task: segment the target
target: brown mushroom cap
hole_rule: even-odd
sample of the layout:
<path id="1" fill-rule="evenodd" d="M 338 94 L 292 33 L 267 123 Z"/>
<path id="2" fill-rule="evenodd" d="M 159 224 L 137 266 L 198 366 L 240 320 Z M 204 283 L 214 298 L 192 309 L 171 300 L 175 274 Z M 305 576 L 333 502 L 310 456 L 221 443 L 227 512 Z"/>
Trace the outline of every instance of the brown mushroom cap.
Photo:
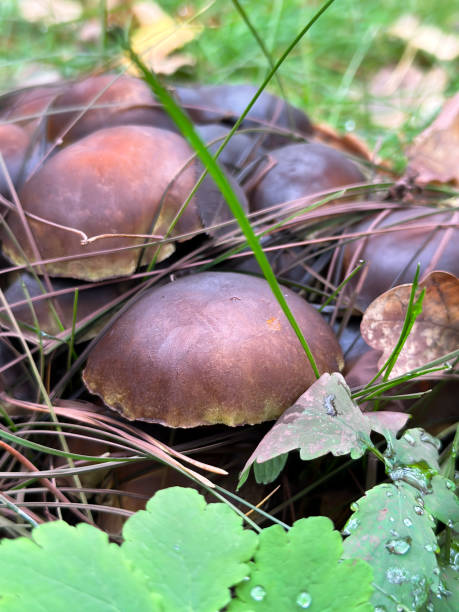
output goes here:
<path id="1" fill-rule="evenodd" d="M 233 125 L 243 112 L 257 91 L 257 87 L 246 84 L 239 85 L 207 85 L 191 87 L 176 87 L 176 93 L 179 100 L 194 121 L 198 123 L 210 123 L 221 122 Z M 248 114 L 242 125 L 245 128 L 250 127 L 268 130 L 263 139 L 263 145 L 269 148 L 278 147 L 290 142 L 290 138 L 281 134 L 269 133 L 270 128 L 281 128 L 285 130 L 291 130 L 305 136 L 312 135 L 313 129 L 310 120 L 304 112 L 286 103 L 280 98 L 265 91 L 260 96 Z"/>
<path id="2" fill-rule="evenodd" d="M 175 124 L 160 107 L 146 83 L 139 79 L 127 76 L 117 76 L 113 74 L 107 74 L 90 77 L 69 85 L 53 102 L 48 119 L 48 136 L 51 141 L 62 135 L 65 143 L 72 142 L 102 128 L 120 125 L 148 125 L 176 131 Z M 67 133 L 63 135 L 67 128 Z"/>
<path id="3" fill-rule="evenodd" d="M 26 161 L 26 156 L 29 145 L 29 137 L 24 129 L 13 124 L 0 124 L 0 151 L 3 157 L 10 177 L 14 185 L 16 185 Z M 0 169 L 0 193 L 10 197 L 7 179 L 1 167 Z"/>
<path id="4" fill-rule="evenodd" d="M 40 337 L 33 331 L 37 320 L 41 332 L 54 336 L 62 331 L 51 305 L 58 306 L 61 315 L 60 322 L 66 330 L 72 327 L 74 312 L 74 290 L 79 288 L 80 282 L 68 279 L 51 279 L 54 291 L 66 291 L 50 300 L 45 298 L 31 302 L 29 299 L 44 295 L 44 283 L 40 284 L 35 277 L 26 272 L 14 272 L 8 275 L 8 286 L 5 292 L 5 296 L 15 318 L 21 327 L 26 338 L 33 342 L 37 342 Z M 121 295 L 124 283 L 112 283 L 104 285 L 97 285 L 79 291 L 77 304 L 76 323 L 87 317 L 91 317 L 96 310 L 100 309 Z M 106 317 L 101 317 L 87 328 L 83 335 L 76 336 L 76 341 L 88 340 L 96 335 L 106 321 Z M 10 319 L 1 313 L 2 324 L 9 328 L 11 324 Z M 33 314 L 31 309 L 33 305 Z"/>
<path id="5" fill-rule="evenodd" d="M 88 237 L 104 234 L 164 234 L 194 186 L 202 168 L 196 162 L 186 166 L 193 153 L 183 138 L 169 131 L 143 126 L 120 126 L 97 131 L 51 157 L 24 186 L 19 195 L 25 211 L 57 224 L 83 231 Z M 29 220 L 43 260 L 80 254 L 81 259 L 53 262 L 46 267 L 53 276 L 65 276 L 88 280 L 97 280 L 131 274 L 135 270 L 140 254 L 139 248 L 90 257 L 83 257 L 96 251 L 142 244 L 144 239 L 109 238 L 82 245 L 79 235 L 36 220 Z M 202 230 L 201 211 L 213 219 L 213 207 L 224 217 L 229 215 L 227 206 L 217 206 L 214 189 L 206 182 L 182 215 L 174 229 L 173 236 Z M 13 210 L 8 217 L 10 227 L 28 258 L 34 260 L 33 253 L 18 215 Z M 16 264 L 27 263 L 7 234 L 3 232 L 3 251 Z M 163 257 L 174 251 L 170 244 Z"/>
<path id="6" fill-rule="evenodd" d="M 314 143 L 303 143 L 290 145 L 270 152 L 268 163 L 274 160 L 275 164 L 262 178 L 251 194 L 250 199 L 251 210 L 258 211 L 281 203 L 363 181 L 364 176 L 356 164 L 339 151 L 325 145 Z"/>
<path id="7" fill-rule="evenodd" d="M 344 275 L 355 253 L 357 259 L 365 259 L 368 270 L 363 284 L 356 298 L 356 305 L 363 310 L 377 297 L 395 285 L 412 282 L 416 271 L 417 263 L 421 263 L 420 278 L 425 274 L 431 262 L 435 261 L 435 269 L 443 270 L 459 276 L 459 227 L 444 229 L 436 227 L 438 223 L 453 223 L 453 215 L 456 215 L 456 226 L 458 221 L 459 213 L 441 209 L 432 216 L 435 210 L 427 207 L 414 207 L 407 209 L 393 210 L 373 229 L 377 230 L 393 225 L 403 225 L 404 230 L 377 234 L 351 242 L 346 245 L 344 252 Z M 352 232 L 368 232 L 371 224 L 376 220 L 377 216 L 373 215 L 353 226 Z M 350 280 L 348 287 L 354 289 L 359 281 L 357 276 Z M 412 225 L 421 226 L 432 226 L 426 229 L 413 230 Z M 429 216 L 422 218 L 423 214 Z"/>
<path id="8" fill-rule="evenodd" d="M 90 353 L 83 379 L 89 390 L 103 398 L 104 402 L 127 418 L 156 422 L 173 427 L 192 427 L 200 425 L 222 423 L 229 425 L 253 424 L 276 418 L 300 396 L 315 380 L 310 364 L 300 343 L 265 280 L 247 275 L 213 272 L 186 277 L 147 293 L 121 316 Z M 288 289 L 282 288 L 288 303 L 313 352 L 320 372 L 338 370 L 342 365 L 341 349 L 332 331 L 314 308 Z"/>

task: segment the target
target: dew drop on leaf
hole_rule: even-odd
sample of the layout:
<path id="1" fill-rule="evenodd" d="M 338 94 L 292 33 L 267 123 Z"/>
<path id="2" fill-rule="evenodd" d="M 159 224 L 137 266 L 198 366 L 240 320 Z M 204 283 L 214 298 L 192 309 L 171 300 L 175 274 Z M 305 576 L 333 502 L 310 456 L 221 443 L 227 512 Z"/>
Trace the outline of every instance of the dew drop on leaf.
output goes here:
<path id="1" fill-rule="evenodd" d="M 374 612 L 386 612 L 386 608 L 382 606 L 378 606 L 374 608 Z"/>
<path id="2" fill-rule="evenodd" d="M 296 600 L 297 605 L 301 608 L 304 609 L 308 608 L 311 604 L 312 603 L 312 599 L 311 595 L 307 592 L 303 590 L 298 596 Z"/>
<path id="3" fill-rule="evenodd" d="M 434 608 L 433 604 L 429 603 L 428 603 L 426 607 L 427 612 L 434 612 Z"/>
<path id="4" fill-rule="evenodd" d="M 358 503 L 354 502 L 350 505 L 350 509 L 354 512 L 358 511 L 359 509 Z"/>
<path id="5" fill-rule="evenodd" d="M 266 594 L 266 593 L 265 589 L 261 586 L 256 586 L 251 589 L 250 594 L 253 600 L 257 601 L 261 601 L 265 598 Z"/>
<path id="6" fill-rule="evenodd" d="M 352 519 L 349 519 L 344 528 L 342 532 L 342 534 L 346 536 L 351 535 L 351 531 L 352 532 L 360 525 L 360 521 L 359 520 L 355 518 L 350 518 Z"/>
<path id="7" fill-rule="evenodd" d="M 389 490 L 387 490 L 386 495 L 388 497 L 392 497 L 393 495 L 393 490 L 392 492 L 389 488 Z"/>
<path id="8" fill-rule="evenodd" d="M 406 570 L 401 568 L 396 567 L 392 567 L 387 569 L 386 576 L 389 582 L 393 584 L 401 584 L 407 580 L 408 574 Z"/>
<path id="9" fill-rule="evenodd" d="M 433 573 L 438 576 L 440 573 L 440 569 L 437 567 L 436 566 L 433 570 Z"/>
<path id="10" fill-rule="evenodd" d="M 427 543 L 424 547 L 427 552 L 433 552 L 434 548 L 432 545 L 428 544 Z"/>
<path id="11" fill-rule="evenodd" d="M 445 484 L 446 484 L 447 489 L 451 490 L 455 489 L 456 485 L 455 484 L 452 480 L 447 479 Z"/>
<path id="12" fill-rule="evenodd" d="M 424 513 L 424 511 L 422 507 L 420 506 L 414 506 L 414 512 L 419 515 L 423 515 Z"/>
<path id="13" fill-rule="evenodd" d="M 438 439 L 432 436 L 426 432 L 423 432 L 420 436 L 420 440 L 425 443 L 428 443 L 432 445 L 437 449 L 435 450 L 440 450 L 441 446 L 441 441 Z"/>
<path id="14" fill-rule="evenodd" d="M 408 434 L 410 433 L 405 433 L 403 437 L 403 438 L 406 442 L 412 446 L 416 445 L 415 444 L 415 440 L 412 435 Z"/>
<path id="15" fill-rule="evenodd" d="M 395 538 L 386 542 L 385 546 L 388 551 L 393 554 L 400 555 L 404 555 L 410 551 L 411 545 L 411 538 L 403 538 L 395 539 Z"/>
<path id="16" fill-rule="evenodd" d="M 403 523 L 404 523 L 406 527 L 411 527 L 413 523 L 412 523 L 411 519 L 407 518 L 405 518 L 404 520 L 403 518 Z"/>

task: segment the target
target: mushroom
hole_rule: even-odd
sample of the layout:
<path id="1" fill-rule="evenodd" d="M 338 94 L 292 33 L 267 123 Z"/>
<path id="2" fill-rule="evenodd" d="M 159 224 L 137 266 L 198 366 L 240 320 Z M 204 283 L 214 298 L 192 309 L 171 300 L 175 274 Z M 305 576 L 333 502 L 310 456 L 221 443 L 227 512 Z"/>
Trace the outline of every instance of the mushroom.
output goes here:
<path id="1" fill-rule="evenodd" d="M 165 234 L 194 186 L 203 168 L 193 158 L 193 152 L 182 137 L 169 131 L 143 126 L 118 126 L 97 131 L 58 152 L 41 167 L 24 186 L 19 195 L 25 212 L 33 214 L 46 221 L 29 218 L 29 223 L 35 237 L 42 260 L 53 259 L 47 266 L 48 274 L 92 281 L 133 274 L 141 255 L 142 248 L 112 251 L 117 249 L 144 244 L 144 238 L 109 237 L 87 244 L 82 244 L 82 235 L 55 225 L 74 228 L 89 237 L 107 234 Z M 208 179 L 192 200 L 178 221 L 171 235 L 176 236 L 202 230 L 203 222 L 220 221 L 232 218 L 226 205 L 216 196 L 214 183 Z M 5 255 L 16 264 L 22 265 L 35 259 L 18 213 L 11 210 L 7 220 L 11 230 L 21 246 L 22 252 L 3 229 L 1 235 Z M 163 247 L 159 259 L 164 258 L 175 249 L 169 244 Z M 94 257 L 90 254 L 105 249 L 111 252 Z M 144 258 L 152 253 L 147 248 Z"/>
<path id="2" fill-rule="evenodd" d="M 174 123 L 162 109 L 155 99 L 150 89 L 144 81 L 133 77 L 110 74 L 104 74 L 87 78 L 69 85 L 54 99 L 48 119 L 48 136 L 51 141 L 62 135 L 64 143 L 72 142 L 102 128 L 120 125 L 147 125 L 177 131 Z"/>
<path id="3" fill-rule="evenodd" d="M 109 407 L 118 411 L 129 420 L 135 419 L 159 423 L 172 427 L 186 427 L 222 423 L 233 426 L 258 423 L 276 418 L 298 398 L 316 379 L 304 350 L 265 280 L 237 273 L 208 272 L 182 278 L 165 286 L 151 289 L 120 317 L 90 352 L 83 379 L 89 391 L 100 396 Z M 320 372 L 339 370 L 343 366 L 341 350 L 332 331 L 317 311 L 300 297 L 286 288 L 281 288 L 288 303 L 309 344 Z"/>
<path id="4" fill-rule="evenodd" d="M 19 126 L 12 124 L 0 124 L 0 152 L 4 159 L 7 171 L 12 182 L 16 186 L 21 176 L 25 164 L 26 156 L 29 145 L 29 137 L 25 130 Z M 2 168 L 0 166 L 0 194 L 10 197 L 7 178 Z"/>
<path id="5" fill-rule="evenodd" d="M 325 145 L 314 143 L 303 143 L 290 145 L 270 152 L 267 161 L 268 168 L 266 172 L 260 167 L 261 178 L 252 191 L 249 198 L 251 210 L 258 211 L 285 202 L 312 195 L 316 193 L 338 189 L 348 185 L 364 181 L 364 176 L 356 164 L 339 151 Z"/>
<path id="6" fill-rule="evenodd" d="M 375 231 L 391 226 L 403 225 L 404 229 L 396 231 L 371 235 L 348 243 L 344 250 L 344 275 L 348 274 L 349 268 L 355 267 L 355 260 L 362 259 L 367 263 L 363 285 L 359 280 L 360 275 L 353 278 L 348 284 L 348 290 L 360 286 L 355 305 L 364 311 L 375 298 L 395 285 L 412 282 L 416 271 L 417 263 L 421 264 L 421 278 L 430 269 L 443 270 L 459 276 L 459 229 L 457 223 L 459 216 L 457 212 L 441 209 L 437 210 L 427 207 L 412 207 L 392 211 L 378 223 L 375 214 L 353 226 L 352 231 L 356 233 L 370 231 L 371 225 Z M 453 223 L 456 217 L 456 226 L 446 229 L 437 227 L 441 223 Z M 413 225 L 424 226 L 424 229 L 413 229 Z"/>
<path id="7" fill-rule="evenodd" d="M 39 338 L 35 328 L 38 321 L 39 331 L 50 336 L 55 336 L 62 331 L 60 324 L 66 329 L 70 329 L 73 323 L 75 290 L 79 289 L 80 282 L 67 279 L 52 279 L 53 289 L 58 292 L 62 292 L 51 300 L 45 297 L 46 293 L 39 279 L 26 272 L 14 272 L 8 275 L 8 286 L 5 292 L 5 296 L 18 323 L 23 329 L 24 337 L 33 342 L 37 342 Z M 87 317 L 91 317 L 92 314 L 114 300 L 122 294 L 123 286 L 119 283 L 110 282 L 110 284 L 83 288 L 79 291 L 76 314 L 76 323 Z M 94 323 L 90 324 L 83 335 L 79 334 L 76 338 L 81 341 L 88 340 L 96 335 L 105 321 L 105 317 L 99 317 Z M 10 319 L 2 314 L 2 324 L 10 329 Z M 57 317 L 56 309 L 52 308 L 53 302 L 58 303 L 61 319 Z M 42 299 L 30 301 L 41 296 Z"/>
<path id="8" fill-rule="evenodd" d="M 257 91 L 257 86 L 247 85 L 213 85 L 190 87 L 176 87 L 175 91 L 179 101 L 196 123 L 211 123 L 220 122 L 232 125 L 244 111 Z M 242 127 L 255 128 L 259 130 L 265 130 L 263 137 L 263 145 L 268 148 L 280 147 L 291 141 L 288 131 L 301 136 L 310 136 L 313 132 L 313 128 L 309 119 L 305 113 L 264 90 L 244 120 Z M 280 129 L 287 134 L 274 133 Z"/>

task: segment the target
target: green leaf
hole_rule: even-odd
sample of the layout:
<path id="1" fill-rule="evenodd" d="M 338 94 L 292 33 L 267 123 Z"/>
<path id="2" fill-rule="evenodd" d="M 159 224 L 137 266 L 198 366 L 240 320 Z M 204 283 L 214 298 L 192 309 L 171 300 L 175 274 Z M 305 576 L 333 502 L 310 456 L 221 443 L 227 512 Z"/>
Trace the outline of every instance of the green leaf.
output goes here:
<path id="1" fill-rule="evenodd" d="M 158 492 L 148 503 L 145 511 L 141 511 L 129 518 L 123 530 L 125 541 L 122 547 L 125 556 L 136 567 L 142 570 L 148 578 L 150 589 L 162 594 L 166 611 L 184 612 L 188 611 L 213 612 L 224 607 L 231 599 L 229 588 L 244 579 L 250 569 L 247 564 L 254 552 L 257 542 L 256 533 L 242 529 L 242 519 L 225 504 L 207 504 L 202 496 L 192 489 L 175 487 Z"/>
<path id="2" fill-rule="evenodd" d="M 241 474 L 241 483 L 245 481 L 252 462 L 263 463 L 299 447 L 302 460 L 310 460 L 330 452 L 337 456 L 349 453 L 353 459 L 361 457 L 370 443 L 371 422 L 352 400 L 349 388 L 341 374 L 337 373 L 330 374 L 325 373 L 280 417 L 273 427 L 264 437 L 247 462 Z"/>
<path id="3" fill-rule="evenodd" d="M 342 541 L 338 532 L 334 531 L 330 520 L 323 517 L 314 517 L 297 521 L 288 533 L 276 525 L 263 530 L 259 537 L 259 547 L 256 551 L 250 579 L 244 581 L 236 587 L 236 597 L 227 609 L 231 612 L 247 611 L 274 612 L 307 609 L 312 612 L 330 611 L 369 611 L 373 608 L 368 602 L 372 589 L 371 585 L 372 573 L 368 565 L 360 561 L 348 561 L 340 562 L 342 551 Z"/>
<path id="4" fill-rule="evenodd" d="M 253 465 L 255 478 L 257 483 L 268 484 L 274 481 L 282 471 L 288 458 L 288 452 L 270 459 L 266 462 L 260 463 L 255 462 Z"/>
<path id="5" fill-rule="evenodd" d="M 421 428 L 414 428 L 406 431 L 398 441 L 393 435 L 387 434 L 388 446 L 384 454 L 394 466 L 420 466 L 424 465 L 437 472 L 440 471 L 438 460 L 441 443 L 438 439 L 430 435 Z"/>
<path id="6" fill-rule="evenodd" d="M 431 488 L 424 497 L 424 501 L 425 507 L 434 517 L 455 530 L 459 531 L 459 500 L 455 492 L 455 483 L 451 480 L 449 480 L 440 475 L 435 475 L 431 481 Z"/>
<path id="7" fill-rule="evenodd" d="M 424 604 L 429 594 L 429 588 L 436 594 L 440 587 L 439 570 L 435 553 L 437 549 L 437 541 L 433 529 L 435 525 L 433 517 L 424 510 L 424 496 L 410 485 L 400 481 L 396 484 L 382 484 L 373 488 L 352 507 L 355 511 L 345 526 L 344 534 L 348 536 L 344 543 L 344 556 L 348 558 L 358 558 L 366 560 L 373 567 L 375 589 L 372 600 L 374 606 L 389 610 L 395 609 L 396 605 L 406 606 L 409 610 L 417 610 Z"/>
<path id="8" fill-rule="evenodd" d="M 459 533 L 455 532 L 451 534 L 446 529 L 440 536 L 440 540 L 443 540 L 441 547 L 440 554 L 441 561 L 440 566 L 440 573 L 441 587 L 438 593 L 431 594 L 430 601 L 426 608 L 427 612 L 457 612 L 459 609 Z"/>
<path id="9" fill-rule="evenodd" d="M 142 575 L 137 573 L 124 559 L 120 548 L 114 544 L 109 544 L 107 535 L 95 528 L 83 523 L 72 527 L 60 521 L 41 525 L 33 530 L 33 538 L 4 539 L 0 546 L 0 609 L 10 612 L 22 612 L 29 610 L 36 612 L 67 612 L 71 610 L 85 610 L 93 612 L 124 612 L 131 610 L 150 612 L 163 610 L 159 596 L 152 593 Z"/>

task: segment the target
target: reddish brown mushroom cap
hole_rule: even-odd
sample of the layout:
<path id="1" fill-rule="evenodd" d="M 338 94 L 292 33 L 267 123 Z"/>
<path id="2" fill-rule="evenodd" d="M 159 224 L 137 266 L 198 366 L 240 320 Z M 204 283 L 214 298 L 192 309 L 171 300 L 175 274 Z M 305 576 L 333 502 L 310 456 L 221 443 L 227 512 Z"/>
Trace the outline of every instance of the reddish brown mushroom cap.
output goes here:
<path id="1" fill-rule="evenodd" d="M 162 233 L 166 231 L 194 185 L 198 175 L 196 167 L 190 166 L 183 170 L 192 153 L 183 138 L 171 132 L 144 126 L 122 126 L 98 131 L 64 149 L 47 161 L 43 166 L 24 186 L 19 194 L 24 210 L 56 224 L 81 230 L 89 237 L 109 233 L 137 234 Z M 133 249 L 85 258 L 84 255 L 105 249 L 114 249 L 143 243 L 143 239 L 108 238 L 83 246 L 78 234 L 30 219 L 30 224 L 43 260 L 80 254 L 81 259 L 53 262 L 46 267 L 51 275 L 95 280 L 131 274 L 135 269 L 139 256 L 139 249 Z M 202 229 L 202 223 L 192 201 L 175 228 L 175 235 Z M 33 253 L 17 213 L 11 212 L 8 217 L 9 226 L 29 259 L 34 260 Z M 2 237 L 4 253 L 16 264 L 25 264 L 24 258 L 5 232 Z"/>
<path id="2" fill-rule="evenodd" d="M 48 136 L 52 140 L 59 136 L 63 136 L 64 142 L 71 142 L 83 137 L 98 129 L 120 125 L 148 125 L 176 131 L 175 125 L 156 101 L 149 87 L 142 80 L 127 76 L 119 76 L 112 74 L 106 74 L 91 77 L 68 85 L 60 95 L 55 98 L 48 119 Z"/>
<path id="3" fill-rule="evenodd" d="M 274 163 L 273 167 L 263 176 L 251 195 L 250 200 L 251 209 L 257 211 L 285 202 L 325 191 L 337 189 L 350 184 L 359 183 L 364 180 L 364 176 L 356 164 L 339 151 L 327 146 L 315 143 L 290 145 L 270 152 L 268 164 Z"/>
<path id="4" fill-rule="evenodd" d="M 173 427 L 190 427 L 207 424 L 223 423 L 230 425 L 253 424 L 276 418 L 300 396 L 316 379 L 301 345 L 265 280 L 235 273 L 204 273 L 183 278 L 146 294 L 119 319 L 91 352 L 83 376 L 86 385 L 90 391 L 102 397 L 105 403 L 128 418 L 156 422 Z M 283 288 L 283 292 L 312 350 L 320 372 L 339 370 L 342 364 L 341 350 L 334 334 L 314 308 L 288 289 Z"/>

